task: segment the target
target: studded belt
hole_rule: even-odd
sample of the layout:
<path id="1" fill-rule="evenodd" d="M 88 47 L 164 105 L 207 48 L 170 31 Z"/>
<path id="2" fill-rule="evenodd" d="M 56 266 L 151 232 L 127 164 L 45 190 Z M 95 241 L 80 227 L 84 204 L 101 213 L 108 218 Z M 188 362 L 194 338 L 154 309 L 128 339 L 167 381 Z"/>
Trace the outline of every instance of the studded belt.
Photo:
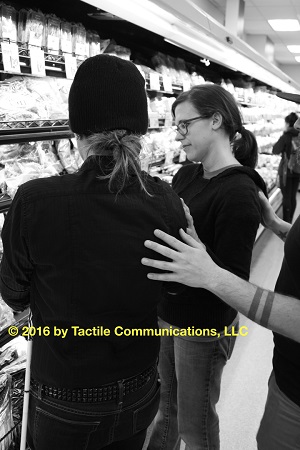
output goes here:
<path id="1" fill-rule="evenodd" d="M 156 364 L 134 377 L 129 378 L 110 384 L 103 385 L 96 388 L 77 388 L 75 389 L 59 388 L 42 384 L 31 378 L 31 389 L 35 392 L 39 392 L 45 396 L 60 400 L 74 402 L 101 402 L 114 400 L 127 395 L 140 389 L 149 382 L 156 371 Z"/>

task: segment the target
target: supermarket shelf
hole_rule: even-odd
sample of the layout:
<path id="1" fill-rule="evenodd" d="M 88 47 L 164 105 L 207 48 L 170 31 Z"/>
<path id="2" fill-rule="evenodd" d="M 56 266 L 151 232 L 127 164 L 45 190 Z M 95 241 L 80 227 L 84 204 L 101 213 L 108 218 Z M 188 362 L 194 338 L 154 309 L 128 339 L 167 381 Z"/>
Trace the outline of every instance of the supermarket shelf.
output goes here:
<path id="1" fill-rule="evenodd" d="M 74 137 L 73 133 L 69 128 L 68 119 L 49 120 L 45 119 L 46 120 L 30 120 L 6 122 L 0 122 L 0 145 L 7 144 L 36 141 L 61 139 Z"/>
<path id="2" fill-rule="evenodd" d="M 35 141 L 51 140 L 62 139 L 69 139 L 75 136 L 69 129 L 63 130 L 56 130 L 52 129 L 52 131 L 33 132 L 29 132 L 14 134 L 10 134 L 0 135 L 0 145 L 6 144 L 30 142 Z"/>
<path id="3" fill-rule="evenodd" d="M 30 51 L 28 45 L 18 42 L 12 41 L 8 39 L 2 39 L 1 37 L 0 42 L 5 42 L 14 43 L 18 45 L 18 49 L 20 65 L 20 73 L 13 72 L 9 72 L 4 70 L 2 59 L 2 52 L 0 46 L 0 73 L 10 73 L 14 75 L 36 76 L 31 74 L 30 57 Z M 46 75 L 61 77 L 66 77 L 65 66 L 65 62 L 64 55 L 60 53 L 56 55 L 48 52 L 46 48 L 42 48 L 44 51 L 45 56 L 44 58 Z M 72 52 L 72 56 L 75 56 L 77 61 L 77 67 L 88 57 L 77 55 Z"/>
<path id="4" fill-rule="evenodd" d="M 41 119 L 37 120 L 28 120 L 5 122 L 0 122 L 0 134 L 9 134 L 21 132 L 32 132 L 34 127 L 34 131 L 49 131 L 50 128 L 53 129 L 53 127 L 60 127 L 59 130 L 65 129 L 69 129 L 69 124 L 68 119 L 58 119 L 56 120 Z"/>

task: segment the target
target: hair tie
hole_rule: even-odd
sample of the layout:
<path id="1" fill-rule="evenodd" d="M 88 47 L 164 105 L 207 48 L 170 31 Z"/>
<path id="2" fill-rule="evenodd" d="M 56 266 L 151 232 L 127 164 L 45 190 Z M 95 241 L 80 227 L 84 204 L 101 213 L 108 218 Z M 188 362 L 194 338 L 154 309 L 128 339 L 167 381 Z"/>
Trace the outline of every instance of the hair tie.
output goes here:
<path id="1" fill-rule="evenodd" d="M 242 134 L 247 130 L 243 127 L 245 126 L 241 126 L 240 130 L 239 128 L 239 133 Z"/>

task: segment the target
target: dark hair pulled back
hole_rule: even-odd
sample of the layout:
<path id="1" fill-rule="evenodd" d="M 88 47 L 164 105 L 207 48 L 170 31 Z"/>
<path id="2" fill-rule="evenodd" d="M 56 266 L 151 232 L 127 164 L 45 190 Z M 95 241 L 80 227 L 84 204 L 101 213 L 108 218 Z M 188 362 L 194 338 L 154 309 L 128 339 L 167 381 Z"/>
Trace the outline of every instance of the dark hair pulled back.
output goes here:
<path id="1" fill-rule="evenodd" d="M 256 139 L 253 133 L 243 127 L 242 118 L 240 111 L 234 98 L 230 93 L 220 86 L 215 84 L 202 84 L 194 87 L 188 91 L 182 93 L 172 105 L 172 112 L 175 117 L 175 109 L 180 103 L 187 102 L 191 103 L 201 116 L 209 118 L 213 116 L 213 114 L 218 113 L 222 116 L 222 126 L 228 135 L 232 146 L 232 150 L 235 157 L 242 165 L 253 168 L 257 165 L 258 152 L 258 148 Z M 240 133 L 240 137 L 237 136 L 237 132 Z"/>
<path id="2" fill-rule="evenodd" d="M 294 112 L 291 113 L 285 117 L 285 122 L 290 126 L 288 127 L 293 127 L 295 123 L 298 119 L 298 115 Z"/>

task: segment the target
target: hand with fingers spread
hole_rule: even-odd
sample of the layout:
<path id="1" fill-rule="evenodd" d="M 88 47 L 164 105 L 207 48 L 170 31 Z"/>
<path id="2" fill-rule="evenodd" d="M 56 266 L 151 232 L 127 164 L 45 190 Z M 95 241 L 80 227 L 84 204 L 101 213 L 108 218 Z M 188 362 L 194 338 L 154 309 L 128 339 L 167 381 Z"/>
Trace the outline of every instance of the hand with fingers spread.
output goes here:
<path id="1" fill-rule="evenodd" d="M 200 238 L 199 238 L 194 226 L 194 223 L 192 215 L 191 216 L 189 208 L 185 203 L 184 201 L 181 197 L 181 200 L 185 214 L 188 226 L 186 230 L 187 234 L 193 238 L 198 242 L 201 243 L 201 242 Z"/>
<path id="2" fill-rule="evenodd" d="M 204 246 L 199 239 L 199 243 L 180 228 L 180 234 L 182 238 L 186 243 L 181 242 L 175 238 L 160 230 L 154 230 L 154 235 L 173 248 L 170 248 L 149 240 L 145 241 L 145 246 L 170 259 L 170 262 L 150 259 L 146 258 L 142 258 L 142 264 L 147 266 L 156 268 L 167 271 L 166 273 L 149 273 L 148 278 L 153 280 L 173 282 L 181 283 L 191 287 L 201 288 L 211 287 L 213 283 L 213 279 L 218 276 L 218 270 L 220 269 L 213 261 L 207 253 Z"/>

